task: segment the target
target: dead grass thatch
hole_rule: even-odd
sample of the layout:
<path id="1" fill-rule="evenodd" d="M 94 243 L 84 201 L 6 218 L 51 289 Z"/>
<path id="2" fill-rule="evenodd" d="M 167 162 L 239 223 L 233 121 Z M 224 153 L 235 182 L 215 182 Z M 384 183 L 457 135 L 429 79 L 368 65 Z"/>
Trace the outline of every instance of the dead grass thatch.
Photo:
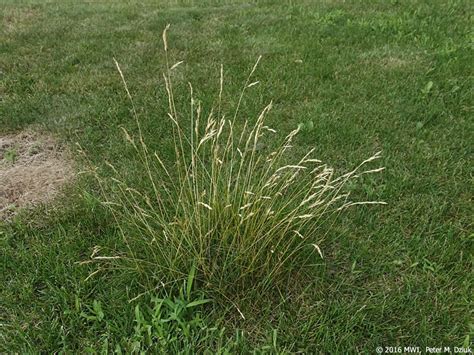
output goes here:
<path id="1" fill-rule="evenodd" d="M 19 209 L 45 202 L 51 199 L 65 182 L 71 179 L 73 175 L 72 163 L 67 158 L 65 152 L 52 137 L 47 135 L 26 131 L 18 134 L 0 136 L 0 220 L 9 218 Z"/>

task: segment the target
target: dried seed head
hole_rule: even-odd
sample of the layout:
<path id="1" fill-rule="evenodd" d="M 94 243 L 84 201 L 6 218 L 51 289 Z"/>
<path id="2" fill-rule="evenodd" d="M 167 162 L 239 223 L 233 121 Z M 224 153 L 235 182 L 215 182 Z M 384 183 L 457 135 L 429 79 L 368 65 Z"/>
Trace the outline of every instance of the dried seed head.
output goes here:
<path id="1" fill-rule="evenodd" d="M 170 25 L 171 24 L 167 24 L 163 32 L 162 36 L 164 47 L 165 52 L 167 52 L 168 48 L 167 39 L 167 30 L 169 29 Z"/>

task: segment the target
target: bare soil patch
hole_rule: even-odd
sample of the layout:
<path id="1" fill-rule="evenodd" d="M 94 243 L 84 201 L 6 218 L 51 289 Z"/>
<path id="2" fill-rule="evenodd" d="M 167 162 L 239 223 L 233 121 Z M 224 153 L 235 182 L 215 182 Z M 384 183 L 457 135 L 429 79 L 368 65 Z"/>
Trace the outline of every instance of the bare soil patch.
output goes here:
<path id="1" fill-rule="evenodd" d="M 65 150 L 61 148 L 54 138 L 50 136 L 30 131 L 26 131 L 13 135 L 0 135 L 0 220 L 5 220 L 15 214 L 19 209 L 32 206 L 49 201 L 53 198 L 62 186 L 74 176 L 74 171 L 71 160 L 67 156 Z"/>

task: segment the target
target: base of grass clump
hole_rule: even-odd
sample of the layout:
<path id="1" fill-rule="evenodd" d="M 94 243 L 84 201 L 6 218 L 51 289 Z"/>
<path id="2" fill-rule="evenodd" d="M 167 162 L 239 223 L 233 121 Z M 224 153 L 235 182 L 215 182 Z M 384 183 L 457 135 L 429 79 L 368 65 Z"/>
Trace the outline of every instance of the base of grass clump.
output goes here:
<path id="1" fill-rule="evenodd" d="M 194 266 L 199 286 L 214 298 L 233 304 L 256 292 L 261 293 L 284 286 L 293 272 L 306 265 L 309 258 L 323 258 L 323 252 L 319 246 L 325 231 L 325 223 L 349 206 L 381 202 L 351 202 L 344 188 L 347 182 L 367 173 L 377 172 L 382 169 L 363 170 L 366 164 L 378 158 L 377 154 L 366 160 L 350 172 L 338 175 L 328 166 L 312 156 L 313 149 L 296 159 L 291 147 L 299 128 L 280 138 L 277 132 L 264 123 L 271 109 L 271 103 L 264 108 L 255 120 L 241 120 L 239 107 L 246 90 L 257 83 L 251 81 L 260 58 L 249 74 L 234 112 L 222 113 L 223 70 L 221 70 L 220 90 L 217 105 L 204 114 L 200 103 L 195 98 L 190 84 L 190 117 L 184 117 L 175 105 L 171 73 L 177 65 L 167 67 L 164 78 L 168 96 L 169 109 L 168 118 L 173 125 L 174 158 L 166 160 L 157 152 L 150 150 L 143 137 L 140 121 L 136 115 L 132 97 L 118 63 L 117 67 L 132 105 L 138 131 L 136 138 L 123 129 L 126 140 L 133 148 L 145 174 L 145 180 L 138 186 L 127 183 L 115 167 L 109 165 L 114 177 L 108 180 L 97 176 L 103 188 L 105 204 L 111 209 L 127 246 L 126 250 L 119 250 L 111 257 L 96 257 L 97 261 L 109 260 L 135 271 L 152 285 L 180 283 Z M 272 151 L 261 150 L 263 140 L 280 141 Z M 163 36 L 166 57 L 168 52 L 165 29 Z"/>

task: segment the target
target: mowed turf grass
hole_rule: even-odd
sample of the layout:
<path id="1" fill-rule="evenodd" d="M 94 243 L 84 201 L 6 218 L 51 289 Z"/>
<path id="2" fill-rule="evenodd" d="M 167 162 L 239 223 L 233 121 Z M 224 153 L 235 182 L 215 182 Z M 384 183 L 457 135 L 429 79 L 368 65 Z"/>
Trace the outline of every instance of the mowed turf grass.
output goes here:
<path id="1" fill-rule="evenodd" d="M 311 279 L 295 280 L 280 298 L 257 299 L 238 305 L 247 318 L 243 321 L 235 309 L 208 305 L 206 322 L 232 337 L 237 327 L 247 334 L 246 350 L 268 343 L 269 333 L 281 351 L 372 352 L 379 346 L 460 346 L 470 343 L 474 335 L 473 302 L 472 159 L 473 124 L 472 107 L 472 3 L 468 1 L 395 1 L 129 2 L 101 2 L 93 3 L 4 1 L 0 8 L 2 23 L 0 47 L 0 132 L 9 133 L 32 127 L 55 134 L 74 153 L 78 142 L 94 165 L 101 168 L 107 160 L 126 173 L 127 179 L 140 186 L 143 172 L 137 171 L 135 154 L 124 142 L 120 127 L 136 132 L 128 101 L 112 58 L 118 59 L 128 83 L 150 148 L 170 156 L 172 145 L 163 77 L 164 61 L 161 33 L 168 22 L 170 55 L 173 62 L 184 61 L 174 72 L 177 105 L 185 110 L 189 105 L 188 80 L 192 83 L 197 96 L 208 108 L 218 95 L 220 65 L 224 64 L 224 103 L 234 108 L 241 88 L 258 55 L 263 56 L 254 78 L 261 83 L 250 88 L 242 104 L 241 115 L 255 119 L 262 107 L 274 100 L 268 123 L 282 138 L 301 123 L 307 127 L 294 142 L 302 152 L 315 146 L 317 156 L 343 172 L 382 149 L 384 173 L 361 181 L 353 189 L 358 199 L 387 201 L 387 206 L 362 206 L 344 212 L 320 244 L 324 256 Z M 95 246 L 115 248 L 122 243 L 113 219 L 97 201 L 98 189 L 92 180 L 82 176 L 56 201 L 0 226 L 1 273 L 0 302 L 0 342 L 2 351 L 83 351 L 89 347 L 97 351 L 134 332 L 134 307 L 146 297 L 131 300 L 149 287 L 124 270 L 110 270 L 87 278 L 97 266 L 79 263 L 89 258 Z M 101 304 L 104 319 L 96 323 L 84 316 L 95 301 Z"/>

